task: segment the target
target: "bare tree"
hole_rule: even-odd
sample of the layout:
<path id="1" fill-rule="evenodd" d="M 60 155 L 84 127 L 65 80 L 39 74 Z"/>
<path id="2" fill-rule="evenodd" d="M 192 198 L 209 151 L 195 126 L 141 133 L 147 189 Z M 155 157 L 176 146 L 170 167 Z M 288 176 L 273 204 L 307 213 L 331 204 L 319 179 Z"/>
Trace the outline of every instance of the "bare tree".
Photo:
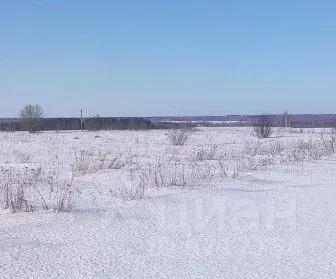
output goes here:
<path id="1" fill-rule="evenodd" d="M 281 126 L 287 128 L 291 127 L 292 123 L 292 115 L 287 112 L 289 111 L 285 110 L 281 118 Z"/>
<path id="2" fill-rule="evenodd" d="M 32 105 L 34 104 L 29 104 L 20 110 L 19 116 L 23 119 L 25 125 L 25 129 L 29 130 L 28 131 L 33 133 L 38 131 L 39 129 L 39 125 L 40 119 L 44 117 L 44 112 L 41 106 L 38 104 Z"/>
<path id="3" fill-rule="evenodd" d="M 263 115 L 258 116 L 253 123 L 254 134 L 259 138 L 268 138 L 273 134 L 273 130 L 272 123 L 270 115 L 266 114 L 263 114 Z"/>

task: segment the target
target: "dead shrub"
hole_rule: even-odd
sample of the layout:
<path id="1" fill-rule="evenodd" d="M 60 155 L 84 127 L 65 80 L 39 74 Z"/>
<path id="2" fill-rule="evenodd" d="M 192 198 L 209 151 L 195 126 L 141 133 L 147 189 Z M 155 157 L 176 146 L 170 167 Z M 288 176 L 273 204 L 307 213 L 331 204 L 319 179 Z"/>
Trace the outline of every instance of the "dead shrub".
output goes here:
<path id="1" fill-rule="evenodd" d="M 102 166 L 102 168 L 113 169 L 121 169 L 127 166 L 133 165 L 133 157 L 134 159 L 135 155 L 126 154 L 128 155 L 119 154 L 114 157 L 110 158 L 107 158 L 105 162 L 105 165 Z"/>
<path id="2" fill-rule="evenodd" d="M 113 198 L 117 199 L 126 200 L 134 200 L 143 199 L 145 194 L 146 184 L 146 180 L 142 173 L 137 171 L 132 170 L 128 170 L 128 172 L 121 172 L 121 173 L 118 180 L 118 184 L 114 185 L 111 189 L 110 187 L 110 192 Z"/>
<path id="3" fill-rule="evenodd" d="M 6 169 L 1 167 L 0 172 L 0 204 L 3 209 L 7 209 L 14 213 L 22 211 L 33 211 L 38 209 L 62 211 L 70 211 L 72 206 L 73 178 L 66 183 L 66 179 L 61 179 L 58 173 L 53 170 L 46 171 L 41 168 L 37 168 L 33 169 L 29 168 L 19 169 L 10 168 Z"/>
<path id="4" fill-rule="evenodd" d="M 25 168 L 19 171 L 12 168 L 6 169 L 1 167 L 0 171 L 1 179 L 1 184 L 0 189 L 2 208 L 4 209 L 8 209 L 12 212 L 25 211 L 31 211 L 35 210 L 35 204 L 30 199 L 30 191 L 34 184 L 37 184 L 40 178 L 41 173 L 41 169 L 31 169 Z"/>
<path id="5" fill-rule="evenodd" d="M 262 139 L 264 138 L 268 138 L 273 134 L 273 130 L 272 123 L 270 115 L 266 114 L 264 114 L 259 116 L 254 120 L 253 124 L 253 128 L 255 136 Z"/>
<path id="6" fill-rule="evenodd" d="M 76 152 L 73 163 L 71 165 L 72 170 L 75 176 L 82 176 L 91 173 L 95 173 L 101 170 L 118 170 L 123 168 L 127 166 L 131 166 L 133 163 L 133 159 L 136 155 L 126 154 L 119 154 L 111 156 L 111 154 L 107 152 L 103 153 L 101 152 L 95 153 L 89 152 L 85 150 L 81 150 L 79 154 Z"/>
<path id="7" fill-rule="evenodd" d="M 224 155 L 222 154 L 220 154 L 218 145 L 215 145 L 207 147 L 205 146 L 199 147 L 193 152 L 195 152 L 193 156 L 192 155 L 192 160 L 201 162 L 204 161 L 214 160 L 218 160 L 224 157 Z"/>
<path id="8" fill-rule="evenodd" d="M 321 132 L 321 143 L 322 147 L 327 154 L 331 155 L 335 153 L 336 151 L 336 130 L 335 128 L 331 130 L 329 134 L 325 135 L 324 136 Z"/>
<path id="9" fill-rule="evenodd" d="M 218 166 L 217 166 L 215 161 L 211 162 L 197 162 L 191 165 L 192 177 L 194 177 L 194 184 L 196 185 L 203 182 L 203 181 L 208 182 L 212 182 L 215 177 L 217 173 L 217 170 Z"/>
<path id="10" fill-rule="evenodd" d="M 220 160 L 216 161 L 218 162 L 219 168 L 219 177 L 222 179 L 227 178 L 229 175 L 229 167 Z"/>
<path id="11" fill-rule="evenodd" d="M 79 154 L 76 153 L 75 156 L 73 164 L 71 166 L 73 174 L 76 176 L 84 175 L 91 172 L 92 170 L 92 155 L 88 152 L 85 150 L 81 150 Z"/>
<path id="12" fill-rule="evenodd" d="M 189 185 L 190 176 L 187 172 L 186 164 L 181 162 L 175 162 L 171 161 L 169 162 L 157 162 L 148 165 L 148 167 L 143 171 L 147 174 L 146 177 L 149 185 L 157 188 L 164 188 L 174 186 L 184 187 Z"/>
<path id="13" fill-rule="evenodd" d="M 189 139 L 191 135 L 191 130 L 189 129 L 173 129 L 167 132 L 167 137 L 169 141 L 172 145 L 178 146 L 182 146 L 186 144 L 186 143 Z"/>
<path id="14" fill-rule="evenodd" d="M 285 148 L 284 144 L 280 141 L 268 142 L 263 142 L 257 141 L 259 142 L 246 142 L 244 147 L 243 150 L 243 154 L 249 155 L 252 156 L 258 156 L 256 155 L 263 156 L 270 156 L 274 157 L 280 155 L 284 152 Z"/>

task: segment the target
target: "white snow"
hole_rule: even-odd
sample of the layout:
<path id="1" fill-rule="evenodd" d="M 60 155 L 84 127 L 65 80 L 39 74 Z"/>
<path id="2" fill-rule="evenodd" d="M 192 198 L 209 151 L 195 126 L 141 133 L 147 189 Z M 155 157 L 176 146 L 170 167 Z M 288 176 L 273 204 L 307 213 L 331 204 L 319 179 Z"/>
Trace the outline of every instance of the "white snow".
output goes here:
<path id="1" fill-rule="evenodd" d="M 39 167 L 48 169 L 56 162 L 63 177 L 70 173 L 75 160 L 84 149 L 92 170 L 104 158 L 109 162 L 116 158 L 125 164 L 119 168 L 103 167 L 75 177 L 74 209 L 69 213 L 39 209 L 33 212 L 12 213 L 8 210 L 0 209 L 0 278 L 221 278 L 336 278 L 336 169 L 335 156 L 322 150 L 319 131 L 298 133 L 280 131 L 270 139 L 260 140 L 263 149 L 254 150 L 259 144 L 249 128 L 203 128 L 193 133 L 185 146 L 171 146 L 164 131 L 142 131 L 52 132 L 35 134 L 21 133 L 0 133 L 0 164 L 2 168 Z M 137 174 L 145 172 L 146 183 L 144 199 L 124 201 L 111 196 L 111 189 L 126 187 L 137 187 L 139 181 L 131 182 L 127 174 L 132 170 Z M 197 150 L 211 150 L 212 146 L 216 150 L 212 160 L 196 161 Z M 314 145 L 302 153 L 292 152 L 301 141 Z M 155 173 L 163 175 L 164 181 L 159 186 L 154 183 Z M 277 152 L 272 149 L 276 143 L 282 146 Z M 219 162 L 223 163 L 225 171 L 219 167 Z M 169 185 L 172 180 L 177 183 Z"/>

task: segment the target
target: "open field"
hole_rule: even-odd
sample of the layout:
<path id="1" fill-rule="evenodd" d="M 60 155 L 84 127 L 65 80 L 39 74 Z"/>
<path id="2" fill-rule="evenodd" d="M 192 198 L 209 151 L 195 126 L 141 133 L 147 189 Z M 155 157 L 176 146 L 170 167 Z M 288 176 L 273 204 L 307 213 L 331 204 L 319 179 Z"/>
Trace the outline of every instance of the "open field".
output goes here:
<path id="1" fill-rule="evenodd" d="M 172 145 L 173 131 L 158 130 L 144 131 L 50 132 L 33 134 L 17 132 L 18 133 L 0 133 L 0 278 L 285 278 L 336 278 L 336 149 L 335 134 L 328 130 L 317 129 L 277 130 L 270 139 L 256 139 L 249 128 L 200 128 L 185 132 L 186 142 L 182 145 Z"/>

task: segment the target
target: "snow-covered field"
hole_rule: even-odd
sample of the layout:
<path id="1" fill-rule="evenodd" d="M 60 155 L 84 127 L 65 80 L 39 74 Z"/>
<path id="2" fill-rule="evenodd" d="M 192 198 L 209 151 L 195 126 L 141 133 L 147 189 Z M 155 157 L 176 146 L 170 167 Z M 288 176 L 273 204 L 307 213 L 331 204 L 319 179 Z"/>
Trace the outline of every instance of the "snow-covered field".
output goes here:
<path id="1" fill-rule="evenodd" d="M 321 130 L 278 131 L 269 139 L 257 140 L 248 128 L 201 128 L 193 132 L 184 146 L 173 146 L 168 139 L 166 131 L 125 131 L 22 133 L 0 133 L 0 278 L 231 278 L 336 278 L 336 168 L 333 135 Z M 12 204 L 21 197 L 21 207 Z M 13 202 L 6 206 L 6 199 Z"/>

